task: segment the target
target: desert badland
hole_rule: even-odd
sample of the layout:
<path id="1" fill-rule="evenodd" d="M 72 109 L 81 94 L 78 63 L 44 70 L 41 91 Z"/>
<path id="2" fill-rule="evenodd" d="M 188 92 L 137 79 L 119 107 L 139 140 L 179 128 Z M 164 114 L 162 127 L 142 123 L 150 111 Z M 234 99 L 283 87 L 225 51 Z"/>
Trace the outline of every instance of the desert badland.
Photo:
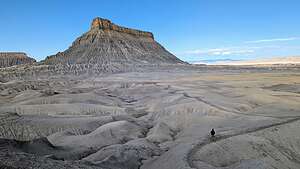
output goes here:
<path id="1" fill-rule="evenodd" d="M 17 65 L 4 60 L 0 73 L 0 168 L 45 168 L 58 169 L 67 168 L 134 169 L 187 169 L 191 168 L 206 169 L 300 169 L 300 65 L 295 64 L 259 65 L 244 65 L 221 66 L 191 65 L 180 60 L 155 41 L 153 33 L 135 30 L 119 26 L 106 19 L 96 18 L 92 23 L 89 31 L 80 37 L 65 51 L 49 57 L 40 62 L 34 62 L 29 58 L 29 63 Z M 217 132 L 213 138 L 209 133 L 212 128 Z"/>

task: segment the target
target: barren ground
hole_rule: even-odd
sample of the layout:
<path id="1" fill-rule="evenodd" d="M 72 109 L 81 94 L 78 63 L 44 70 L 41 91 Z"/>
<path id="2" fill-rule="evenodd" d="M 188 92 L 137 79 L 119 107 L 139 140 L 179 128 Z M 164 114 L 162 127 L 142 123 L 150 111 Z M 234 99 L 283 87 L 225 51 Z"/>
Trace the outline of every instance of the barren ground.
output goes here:
<path id="1" fill-rule="evenodd" d="M 65 78 L 37 79 L 22 81 L 15 80 L 0 84 L 0 111 L 1 115 L 0 130 L 0 165 L 15 168 L 34 166 L 36 168 L 79 168 L 150 169 L 200 168 L 211 169 L 255 169 L 259 168 L 266 169 L 296 169 L 300 168 L 300 75 L 299 70 L 263 71 L 198 71 L 194 69 L 182 71 L 178 70 L 147 72 L 133 72 L 86 78 Z M 209 132 L 213 127 L 216 131 L 216 138 L 210 138 Z"/>

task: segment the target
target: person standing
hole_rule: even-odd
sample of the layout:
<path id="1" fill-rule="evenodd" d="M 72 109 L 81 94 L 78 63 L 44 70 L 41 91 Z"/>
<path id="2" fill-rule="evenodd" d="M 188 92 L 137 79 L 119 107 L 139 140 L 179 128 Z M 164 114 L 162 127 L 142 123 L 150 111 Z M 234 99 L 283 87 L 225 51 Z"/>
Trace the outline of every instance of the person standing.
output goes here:
<path id="1" fill-rule="evenodd" d="M 213 128 L 210 132 L 212 137 L 216 136 L 215 135 L 215 130 Z"/>

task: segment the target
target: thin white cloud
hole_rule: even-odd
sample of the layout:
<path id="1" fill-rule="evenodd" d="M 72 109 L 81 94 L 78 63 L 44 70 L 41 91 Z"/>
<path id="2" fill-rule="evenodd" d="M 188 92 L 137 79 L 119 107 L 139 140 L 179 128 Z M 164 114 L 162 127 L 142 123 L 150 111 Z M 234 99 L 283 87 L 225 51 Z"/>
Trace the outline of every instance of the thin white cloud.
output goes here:
<path id="1" fill-rule="evenodd" d="M 261 43 L 276 42 L 289 41 L 300 40 L 300 37 L 291 37 L 287 38 L 279 38 L 269 39 L 265 39 L 250 41 L 246 41 L 245 43 L 253 44 L 254 43 Z"/>
<path id="2" fill-rule="evenodd" d="M 192 50 L 181 53 L 177 53 L 177 55 L 190 56 L 200 57 L 207 56 L 243 56 L 255 54 L 255 53 L 268 50 L 272 50 L 281 49 L 282 47 L 283 46 L 273 45 L 261 45 L 251 46 L 246 45 L 242 46 L 238 46 L 224 47 L 218 48 L 204 49 L 200 49 Z"/>
<path id="3" fill-rule="evenodd" d="M 228 55 L 237 55 L 246 54 L 250 54 L 256 52 L 252 49 L 248 48 L 216 48 L 212 48 L 214 49 L 198 50 L 194 50 L 185 52 L 185 54 L 196 55 L 205 55 L 214 56 L 219 55 L 223 56 Z"/>

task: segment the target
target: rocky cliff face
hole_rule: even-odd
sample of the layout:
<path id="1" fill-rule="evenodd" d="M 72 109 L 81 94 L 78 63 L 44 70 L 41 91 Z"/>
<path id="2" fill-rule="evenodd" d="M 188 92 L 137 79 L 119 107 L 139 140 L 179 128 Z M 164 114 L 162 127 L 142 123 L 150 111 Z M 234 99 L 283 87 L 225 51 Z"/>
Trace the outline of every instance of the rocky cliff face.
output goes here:
<path id="1" fill-rule="evenodd" d="M 154 37 L 152 33 L 127 28 L 116 25 L 107 19 L 95 18 L 91 24 L 90 30 L 75 40 L 70 48 L 65 51 L 52 56 L 47 57 L 44 62 L 47 64 L 111 64 L 117 63 L 118 64 L 122 63 L 127 64 L 169 64 L 184 63 L 154 40 Z"/>
<path id="2" fill-rule="evenodd" d="M 150 38 L 154 40 L 154 37 L 152 33 L 150 32 L 141 31 L 133 29 L 131 29 L 123 27 L 113 24 L 110 20 L 104 19 L 98 17 L 93 20 L 91 25 L 91 29 L 100 29 L 109 31 L 110 30 L 118 32 L 123 33 L 129 34 L 137 37 L 141 37 Z"/>
<path id="3" fill-rule="evenodd" d="M 17 52 L 0 52 L 0 68 L 9 67 L 14 65 L 25 64 L 29 64 L 34 62 L 36 61 L 32 58 L 28 57 L 25 53 Z"/>

